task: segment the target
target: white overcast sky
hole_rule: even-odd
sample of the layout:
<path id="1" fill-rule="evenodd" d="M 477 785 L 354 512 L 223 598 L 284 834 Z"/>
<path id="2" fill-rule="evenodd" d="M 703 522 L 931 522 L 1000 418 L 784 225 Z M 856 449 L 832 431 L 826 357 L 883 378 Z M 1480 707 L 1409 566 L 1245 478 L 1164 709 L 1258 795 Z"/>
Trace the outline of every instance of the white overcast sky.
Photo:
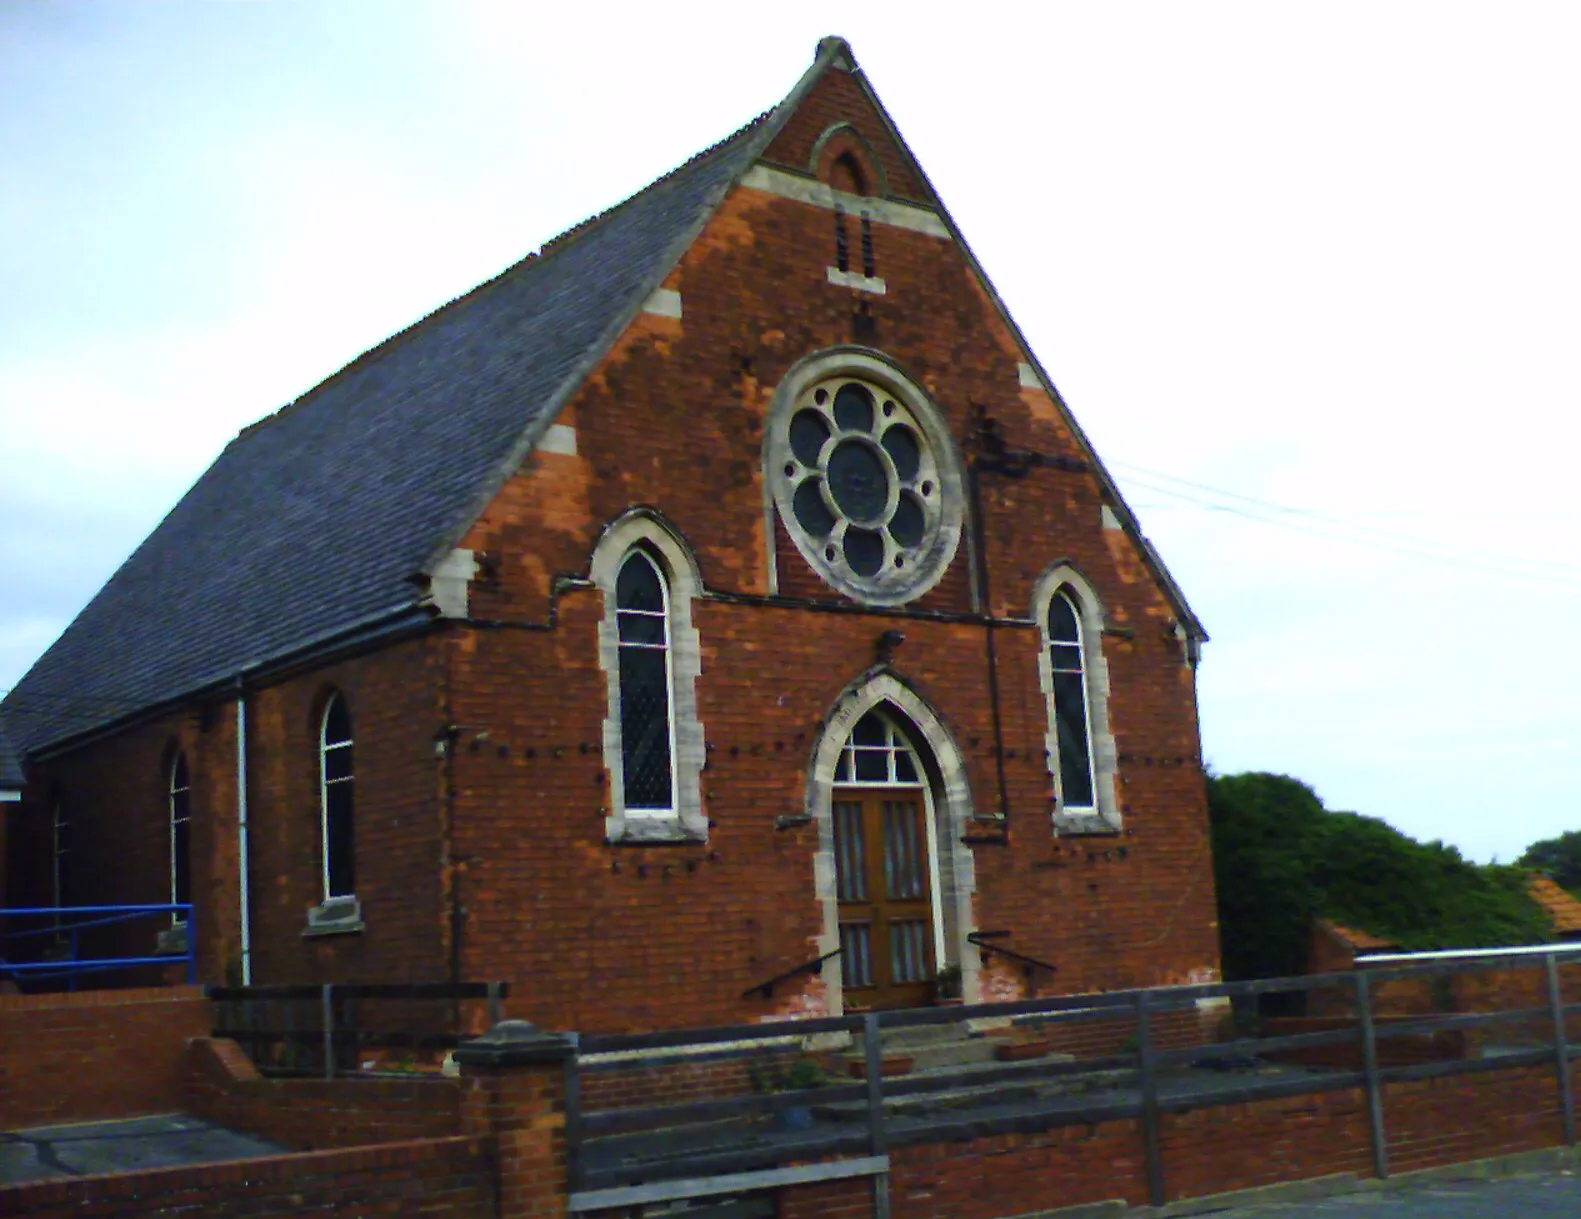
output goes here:
<path id="1" fill-rule="evenodd" d="M 237 3 L 0 3 L 0 689 L 11 686 L 238 429 L 296 396 L 360 352 L 711 143 L 784 96 L 826 32 L 843 34 L 1212 635 L 1199 676 L 1205 753 L 1216 771 L 1275 770 L 1310 781 L 1330 807 L 1360 810 L 1484 860 L 1581 824 L 1581 502 L 1576 485 L 1581 318 L 1581 7 L 1570 4 L 1343 3 L 731 4 Z"/>

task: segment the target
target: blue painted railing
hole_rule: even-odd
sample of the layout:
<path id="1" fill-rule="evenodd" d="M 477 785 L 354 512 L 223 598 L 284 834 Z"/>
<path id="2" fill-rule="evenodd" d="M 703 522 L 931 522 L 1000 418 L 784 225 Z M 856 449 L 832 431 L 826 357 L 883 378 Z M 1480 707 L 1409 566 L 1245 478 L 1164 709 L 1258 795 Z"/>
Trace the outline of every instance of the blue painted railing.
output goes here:
<path id="1" fill-rule="evenodd" d="M 196 933 L 191 903 L 168 903 L 164 904 L 54 907 L 0 907 L 0 927 L 4 928 L 2 952 L 11 952 L 30 939 L 51 940 L 57 947 L 57 954 L 45 959 L 23 962 L 9 960 L 0 954 L 0 977 L 43 979 L 67 977 L 70 989 L 75 990 L 78 978 L 89 973 L 153 965 L 164 966 L 184 961 L 187 983 L 196 983 Z M 185 924 L 185 951 L 138 956 L 82 957 L 81 933 L 88 929 L 162 916 L 177 915 L 174 925 Z M 47 919 L 47 925 L 15 930 L 16 920 L 31 921 Z M 149 928 L 151 936 L 161 928 Z"/>

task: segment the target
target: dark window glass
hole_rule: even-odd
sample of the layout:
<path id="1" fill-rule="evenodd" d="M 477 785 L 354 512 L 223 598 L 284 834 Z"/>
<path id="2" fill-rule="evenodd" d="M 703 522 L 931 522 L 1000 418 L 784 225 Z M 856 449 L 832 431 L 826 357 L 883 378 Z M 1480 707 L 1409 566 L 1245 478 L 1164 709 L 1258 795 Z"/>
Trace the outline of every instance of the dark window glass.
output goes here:
<path id="1" fill-rule="evenodd" d="M 622 646 L 620 653 L 621 723 L 624 802 L 627 808 L 671 809 L 672 793 L 669 729 L 669 689 L 667 655 L 663 649 Z"/>
<path id="2" fill-rule="evenodd" d="M 353 776 L 353 748 L 349 740 L 338 744 L 327 742 L 324 753 L 324 777 L 326 782 L 332 783 L 351 780 Z"/>
<path id="3" fill-rule="evenodd" d="M 342 742 L 351 742 L 351 724 L 348 710 L 344 699 L 337 695 L 332 698 L 325 715 L 323 738 L 326 745 Z"/>
<path id="4" fill-rule="evenodd" d="M 868 712 L 855 726 L 851 735 L 852 745 L 870 747 L 875 746 L 882 747 L 888 744 L 888 730 L 882 719 L 876 713 Z"/>
<path id="5" fill-rule="evenodd" d="M 795 415 L 790 423 L 789 438 L 793 454 L 804 466 L 816 467 L 824 444 L 830 435 L 829 425 L 823 416 L 813 410 L 802 410 Z"/>
<path id="6" fill-rule="evenodd" d="M 1058 672 L 1081 672 L 1082 668 L 1081 650 L 1078 644 L 1053 644 L 1050 649 L 1051 657 L 1051 667 Z"/>
<path id="7" fill-rule="evenodd" d="M 659 575 L 652 562 L 639 552 L 635 552 L 625 561 L 617 578 L 617 605 L 618 609 L 662 614 L 665 608 L 664 597 Z"/>
<path id="8" fill-rule="evenodd" d="M 856 782 L 885 782 L 889 779 L 888 768 L 888 751 L 884 749 L 858 749 L 854 752 Z"/>
<path id="9" fill-rule="evenodd" d="M 922 541 L 924 530 L 924 516 L 922 506 L 910 492 L 903 492 L 899 497 L 895 511 L 889 525 L 890 532 L 897 544 L 904 549 L 918 545 Z"/>
<path id="10" fill-rule="evenodd" d="M 169 799 L 171 869 L 171 903 L 182 904 L 190 902 L 190 788 L 184 754 L 177 753 L 171 771 Z M 174 917 L 179 920 L 182 916 L 178 913 Z"/>
<path id="11" fill-rule="evenodd" d="M 1056 729 L 1062 803 L 1067 806 L 1090 807 L 1094 804 L 1083 674 L 1060 672 L 1053 676 Z"/>
<path id="12" fill-rule="evenodd" d="M 337 694 L 332 696 L 325 712 L 321 745 L 321 769 L 323 784 L 323 865 L 327 898 L 353 896 L 355 892 L 354 857 L 354 766 L 351 717 L 345 700 Z"/>
<path id="13" fill-rule="evenodd" d="M 327 897 L 341 897 L 355 895 L 354 857 L 353 786 L 349 780 L 327 786 L 325 794 Z"/>
<path id="14" fill-rule="evenodd" d="M 848 382 L 837 391 L 834 400 L 833 411 L 836 422 L 843 430 L 872 432 L 874 419 L 874 404 L 872 395 L 866 388 L 858 384 Z"/>
<path id="15" fill-rule="evenodd" d="M 880 534 L 852 526 L 847 529 L 844 540 L 844 552 L 847 563 L 858 575 L 869 576 L 877 573 L 884 563 L 884 545 Z"/>
<path id="16" fill-rule="evenodd" d="M 920 467 L 920 445 L 914 433 L 907 427 L 897 424 L 886 429 L 881 442 L 893 461 L 899 478 L 903 481 L 908 481 L 915 477 Z"/>
<path id="17" fill-rule="evenodd" d="M 1048 618 L 1049 640 L 1059 642 L 1078 642 L 1080 638 L 1078 624 L 1074 608 L 1068 598 L 1062 593 L 1058 593 L 1051 599 Z"/>
<path id="18" fill-rule="evenodd" d="M 178 904 L 185 904 L 191 902 L 190 881 L 190 846 L 189 821 L 183 820 L 174 824 L 172 837 L 173 871 L 172 902 Z"/>
<path id="19" fill-rule="evenodd" d="M 620 629 L 619 678 L 624 807 L 635 809 L 672 809 L 673 793 L 670 730 L 670 682 L 665 590 L 662 576 L 651 558 L 636 550 L 625 561 L 616 580 L 617 608 Z"/>
<path id="20" fill-rule="evenodd" d="M 837 507 L 851 520 L 859 522 L 877 521 L 881 517 L 888 503 L 889 483 L 887 472 L 877 454 L 869 444 L 854 439 L 839 443 L 830 455 L 827 472 L 831 494 Z"/>
<path id="21" fill-rule="evenodd" d="M 824 539 L 833 529 L 836 522 L 822 496 L 820 480 L 814 477 L 806 480 L 797 489 L 793 498 L 793 509 L 797 520 L 810 536 Z"/>
<path id="22" fill-rule="evenodd" d="M 920 781 L 912 755 L 904 749 L 898 749 L 895 754 L 896 780 L 902 782 L 916 782 Z"/>

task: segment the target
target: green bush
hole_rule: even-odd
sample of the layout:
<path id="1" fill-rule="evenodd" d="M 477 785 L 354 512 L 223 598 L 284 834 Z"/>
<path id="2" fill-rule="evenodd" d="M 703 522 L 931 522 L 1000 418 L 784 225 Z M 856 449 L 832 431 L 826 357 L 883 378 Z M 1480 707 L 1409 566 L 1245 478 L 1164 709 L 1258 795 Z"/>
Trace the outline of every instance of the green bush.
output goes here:
<path id="1" fill-rule="evenodd" d="M 1552 938 L 1547 916 L 1525 892 L 1526 871 L 1519 867 L 1473 864 L 1444 842 L 1419 843 L 1375 818 L 1325 810 L 1312 788 L 1288 776 L 1250 773 L 1210 777 L 1208 790 L 1225 975 L 1230 980 L 1295 974 L 1304 971 L 1313 920 L 1319 916 L 1387 938 L 1405 950 L 1491 947 L 1545 942 Z"/>

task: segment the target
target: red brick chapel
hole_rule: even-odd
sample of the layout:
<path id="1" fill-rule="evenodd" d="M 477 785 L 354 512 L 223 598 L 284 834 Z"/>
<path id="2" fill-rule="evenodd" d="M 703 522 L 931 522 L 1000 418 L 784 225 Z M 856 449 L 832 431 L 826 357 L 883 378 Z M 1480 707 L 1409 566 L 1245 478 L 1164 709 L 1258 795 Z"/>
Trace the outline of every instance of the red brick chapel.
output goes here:
<path id="1" fill-rule="evenodd" d="M 1219 954 L 1195 693 L 1202 629 L 843 41 L 830 37 L 788 97 L 733 135 L 399 333 L 237 437 L 0 705 L 0 788 L 6 788 L 4 906 L 190 901 L 201 978 L 217 982 L 509 980 L 511 1013 L 557 1029 L 642 1030 L 927 1003 L 959 986 L 968 1001 L 1217 979 Z M 976 936 L 1058 970 L 980 951 Z"/>

